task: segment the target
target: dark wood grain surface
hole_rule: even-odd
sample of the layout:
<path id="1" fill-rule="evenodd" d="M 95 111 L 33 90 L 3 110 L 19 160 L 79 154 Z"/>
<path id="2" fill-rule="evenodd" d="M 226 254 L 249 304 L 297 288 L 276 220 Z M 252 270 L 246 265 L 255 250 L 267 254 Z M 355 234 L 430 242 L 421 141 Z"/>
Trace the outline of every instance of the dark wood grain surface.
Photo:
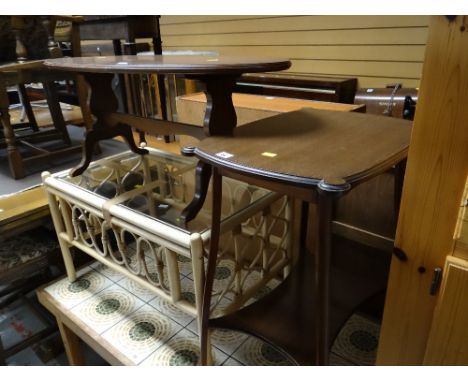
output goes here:
<path id="1" fill-rule="evenodd" d="M 4 63 L 0 64 L 0 72 L 4 72 L 20 70 L 33 69 L 38 69 L 42 68 L 43 64 L 43 60 L 33 60 L 29 61 L 17 61 Z"/>
<path id="2" fill-rule="evenodd" d="M 45 61 L 45 65 L 50 68 L 58 69 L 67 71 L 100 73 L 104 72 L 121 73 L 149 73 L 172 74 L 178 73 L 187 74 L 234 74 L 234 75 L 251 72 L 259 72 L 283 70 L 288 68 L 292 65 L 288 59 L 234 56 L 171 56 L 145 55 L 139 56 L 133 55 L 131 56 L 117 56 L 82 57 L 51 59 Z"/>
<path id="3" fill-rule="evenodd" d="M 235 129 L 232 137 L 207 137 L 195 150 L 195 155 L 209 163 L 255 176 L 307 187 L 315 186 L 322 180 L 331 185 L 345 182 L 350 185 L 374 176 L 405 158 L 409 146 L 411 130 L 411 122 L 404 120 L 358 113 L 349 113 L 305 108 L 298 111 L 278 115 L 241 126 Z"/>
<path id="4" fill-rule="evenodd" d="M 253 334 L 272 344 L 292 357 L 296 363 L 307 365 L 327 365 L 329 361 L 329 348 L 344 320 L 361 303 L 379 289 L 367 284 L 354 295 L 341 292 L 337 294 L 336 281 L 344 281 L 337 290 L 348 292 L 361 284 L 358 280 L 336 275 L 331 268 L 331 260 L 333 249 L 331 235 L 334 202 L 353 186 L 388 170 L 406 157 L 411 135 L 411 122 L 403 120 L 365 114 L 305 108 L 294 112 L 281 114 L 234 128 L 231 136 L 214 136 L 206 138 L 198 147 L 184 151 L 194 154 L 202 161 L 214 167 L 212 172 L 236 178 L 242 178 L 252 184 L 268 187 L 274 184 L 274 190 L 317 204 L 316 242 L 313 252 L 306 250 L 307 219 L 301 221 L 300 257 L 289 278 L 271 294 L 252 305 L 232 314 L 209 321 L 209 302 L 212 291 L 213 269 L 218 253 L 217 238 L 219 215 L 215 208 L 220 202 L 222 192 L 214 193 L 217 197 L 213 202 L 213 244 L 210 248 L 202 311 L 201 334 L 202 362 L 206 360 L 207 334 L 210 327 L 232 328 Z M 337 304 L 337 296 L 345 296 L 344 304 Z M 305 208 L 302 216 L 308 216 Z"/>

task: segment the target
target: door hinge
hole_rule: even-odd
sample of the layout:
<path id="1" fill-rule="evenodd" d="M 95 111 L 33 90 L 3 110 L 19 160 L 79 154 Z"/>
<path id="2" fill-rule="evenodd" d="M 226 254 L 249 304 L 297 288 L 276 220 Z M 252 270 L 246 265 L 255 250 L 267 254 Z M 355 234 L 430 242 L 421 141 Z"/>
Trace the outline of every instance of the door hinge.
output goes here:
<path id="1" fill-rule="evenodd" d="M 441 283 L 442 277 L 442 268 L 438 267 L 437 266 L 434 270 L 430 290 L 430 295 L 435 296 L 438 291 Z"/>
<path id="2" fill-rule="evenodd" d="M 400 260 L 404 262 L 408 260 L 406 253 L 404 251 L 397 247 L 394 247 L 392 252 L 394 256 L 395 256 Z"/>

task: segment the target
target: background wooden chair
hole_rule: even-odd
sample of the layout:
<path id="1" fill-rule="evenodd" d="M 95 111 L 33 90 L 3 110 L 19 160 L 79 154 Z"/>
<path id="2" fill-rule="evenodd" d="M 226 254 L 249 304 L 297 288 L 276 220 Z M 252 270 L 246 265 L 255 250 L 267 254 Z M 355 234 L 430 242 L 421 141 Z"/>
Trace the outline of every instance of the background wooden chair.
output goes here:
<path id="1" fill-rule="evenodd" d="M 7 37 L 8 42 L 14 36 L 16 43 L 15 58 L 18 62 L 0 64 L 0 109 L 3 134 L 0 133 L 0 148 L 6 148 L 11 174 L 16 179 L 26 176 L 25 166 L 29 163 L 56 158 L 81 150 L 80 146 L 72 144 L 62 113 L 56 88 L 55 80 L 73 79 L 62 75 L 58 76 L 43 69 L 40 60 L 51 57 L 58 57 L 62 55 L 60 48 L 54 41 L 50 28 L 56 18 L 47 16 L 4 16 L 0 22 L 2 34 Z M 43 83 L 43 96 L 47 102 L 53 122 L 53 128 L 39 129 L 34 116 L 31 100 L 25 85 L 32 82 Z M 12 125 L 10 121 L 9 108 L 12 100 L 7 90 L 13 86 L 17 86 L 19 97 L 28 119 L 28 123 L 21 123 Z M 11 49 L 4 59 L 11 59 L 12 54 Z"/>

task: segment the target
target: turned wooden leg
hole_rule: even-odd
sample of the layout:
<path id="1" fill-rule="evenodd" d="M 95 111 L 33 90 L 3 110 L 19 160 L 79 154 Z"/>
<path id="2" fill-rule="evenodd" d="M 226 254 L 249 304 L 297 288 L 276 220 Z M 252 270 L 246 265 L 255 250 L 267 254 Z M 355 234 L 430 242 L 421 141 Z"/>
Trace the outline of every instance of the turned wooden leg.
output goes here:
<path id="1" fill-rule="evenodd" d="M 66 125 L 60 105 L 59 100 L 54 82 L 44 82 L 44 88 L 47 99 L 47 101 L 54 126 L 61 133 L 63 141 L 68 145 L 71 145 L 71 140 L 68 133 Z"/>
<path id="2" fill-rule="evenodd" d="M 25 110 L 28 120 L 29 125 L 33 131 L 37 132 L 39 130 L 35 116 L 33 112 L 31 104 L 25 88 L 25 84 L 19 84 L 18 87 L 18 93 L 20 97 L 21 102 Z"/>
<path id="3" fill-rule="evenodd" d="M 15 179 L 23 178 L 25 175 L 23 163 L 22 158 L 18 149 L 13 129 L 10 122 L 9 107 L 9 102 L 8 95 L 6 90 L 6 86 L 1 80 L 0 85 L 0 113 L 4 136 L 7 147 L 7 152 L 9 164 L 10 171 L 12 175 Z"/>

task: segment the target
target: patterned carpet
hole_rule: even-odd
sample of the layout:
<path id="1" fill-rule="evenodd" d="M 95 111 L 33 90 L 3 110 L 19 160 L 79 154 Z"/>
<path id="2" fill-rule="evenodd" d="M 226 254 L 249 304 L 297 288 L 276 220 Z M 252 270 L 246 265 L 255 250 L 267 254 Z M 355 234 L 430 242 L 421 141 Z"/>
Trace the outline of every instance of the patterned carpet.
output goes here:
<path id="1" fill-rule="evenodd" d="M 46 291 L 65 306 L 71 315 L 75 315 L 102 337 L 108 347 L 116 349 L 124 354 L 137 365 L 196 365 L 199 357 L 197 327 L 194 319 L 173 305 L 151 293 L 120 274 L 98 263 L 94 263 L 80 271 L 80 278 L 72 284 L 65 278 L 47 287 Z M 242 333 L 225 330 L 214 330 L 212 334 L 215 364 L 229 366 L 238 365 L 261 366 L 290 365 L 289 361 L 268 344 Z M 373 365 L 375 361 L 380 325 L 360 314 L 354 314 L 347 322 L 334 342 L 330 355 L 331 365 Z M 67 365 L 66 357 L 62 354 L 56 355 L 45 362 L 34 356 L 34 348 L 29 348 L 7 360 L 8 365 Z M 189 273 L 183 276 L 183 292 L 186 299 L 190 299 L 192 282 Z M 13 319 L 6 311 L 0 311 L 1 323 L 0 330 L 7 331 Z M 88 349 L 88 364 L 105 365 L 105 361 Z M 225 277 L 224 272 L 217 272 L 220 278 Z M 30 327 L 35 325 L 31 322 L 26 322 Z"/>

